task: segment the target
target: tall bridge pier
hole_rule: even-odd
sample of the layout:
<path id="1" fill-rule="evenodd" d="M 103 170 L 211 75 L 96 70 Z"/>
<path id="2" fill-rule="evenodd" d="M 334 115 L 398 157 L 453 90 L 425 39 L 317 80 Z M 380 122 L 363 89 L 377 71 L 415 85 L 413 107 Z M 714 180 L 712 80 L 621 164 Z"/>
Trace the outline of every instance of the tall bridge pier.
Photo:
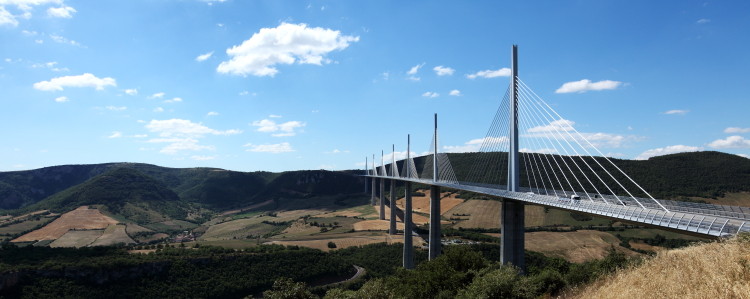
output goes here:
<path id="1" fill-rule="evenodd" d="M 441 237 L 440 214 L 440 187 L 433 185 L 430 188 L 430 211 L 429 232 L 429 236 L 428 240 L 429 244 L 429 250 L 428 257 L 430 261 L 438 257 L 441 251 Z M 434 114 L 434 127 L 433 172 L 433 182 L 438 182 L 438 161 L 437 157 L 438 151 L 437 120 L 437 114 Z"/>
<path id="2" fill-rule="evenodd" d="M 371 178 L 371 205 L 373 205 L 373 207 L 376 203 L 376 178 Z M 375 156 L 373 153 L 372 166 L 373 174 L 377 174 L 377 171 L 375 167 Z"/>
<path id="3" fill-rule="evenodd" d="M 412 212 L 411 182 L 407 181 L 405 183 L 405 199 L 404 206 L 405 204 L 404 215 L 404 236 L 403 259 L 403 267 L 406 269 L 414 269 L 414 264 L 413 251 Z M 410 135 L 407 135 L 407 155 L 404 166 L 405 170 L 405 177 L 411 178 L 411 168 L 408 164 L 410 160 Z"/>
<path id="4" fill-rule="evenodd" d="M 397 233 L 396 218 L 396 206 L 395 201 L 396 203 L 395 186 L 397 181 L 393 178 L 390 182 L 390 188 L 389 207 L 390 211 L 389 232 L 390 235 L 394 235 Z M 391 175 L 396 178 L 396 171 L 395 148 L 395 144 L 394 144 L 392 153 Z"/>
<path id="5" fill-rule="evenodd" d="M 524 252 L 524 234 L 525 230 L 524 226 L 525 222 L 524 215 L 525 205 L 521 202 L 505 198 L 503 200 L 501 214 L 501 263 L 505 264 L 509 263 L 525 271 Z M 513 45 L 512 50 L 511 84 L 510 91 L 511 100 L 510 103 L 510 144 L 508 168 L 508 176 L 507 191 L 518 192 L 520 184 L 518 129 L 518 75 L 517 52 L 517 45 Z"/>
<path id="6" fill-rule="evenodd" d="M 380 195 L 379 197 L 380 201 L 379 206 L 380 204 L 379 219 L 381 220 L 385 220 L 384 200 L 385 198 L 385 186 L 384 188 L 385 179 L 380 178 Z M 383 159 L 384 155 L 383 151 L 381 151 L 381 166 L 385 165 L 384 164 L 384 160 Z M 383 173 L 383 177 L 387 174 Z M 385 170 L 384 166 L 382 170 Z"/>

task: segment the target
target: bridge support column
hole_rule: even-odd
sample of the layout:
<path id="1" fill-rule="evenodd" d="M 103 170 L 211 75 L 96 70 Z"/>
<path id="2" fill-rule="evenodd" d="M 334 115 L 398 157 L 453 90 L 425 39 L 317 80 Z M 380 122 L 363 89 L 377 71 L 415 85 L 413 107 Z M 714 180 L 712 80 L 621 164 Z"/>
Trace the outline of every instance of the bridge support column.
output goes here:
<path id="1" fill-rule="evenodd" d="M 501 263 L 506 264 L 510 263 L 524 271 L 525 271 L 524 252 L 524 234 L 525 230 L 524 225 L 524 215 L 525 205 L 518 201 L 503 198 L 501 214 Z"/>
<path id="2" fill-rule="evenodd" d="M 429 260 L 433 260 L 439 256 L 441 252 L 441 247 L 440 204 L 440 186 L 431 186 L 430 191 L 430 211 L 429 234 L 429 252 L 428 256 Z"/>
<path id="3" fill-rule="evenodd" d="M 390 180 L 390 190 L 389 205 L 390 213 L 389 230 L 389 234 L 393 235 L 397 234 L 396 218 L 396 199 L 395 190 L 396 180 Z"/>
<path id="4" fill-rule="evenodd" d="M 377 179 L 373 178 L 370 178 L 371 181 L 372 179 L 372 188 L 370 188 L 372 192 L 372 196 L 370 198 L 370 204 L 374 206 L 376 204 L 375 199 L 375 180 Z"/>
<path id="5" fill-rule="evenodd" d="M 379 207 L 380 205 L 379 218 L 381 220 L 385 220 L 384 199 L 385 201 L 385 189 L 384 185 L 385 179 L 381 178 L 379 179 L 380 183 L 380 194 L 379 198 L 380 200 Z"/>
<path id="6" fill-rule="evenodd" d="M 403 267 L 406 269 L 413 269 L 414 267 L 413 249 L 412 214 L 411 182 L 406 181 L 405 184 L 405 198 L 404 221 L 404 236 L 403 259 Z"/>

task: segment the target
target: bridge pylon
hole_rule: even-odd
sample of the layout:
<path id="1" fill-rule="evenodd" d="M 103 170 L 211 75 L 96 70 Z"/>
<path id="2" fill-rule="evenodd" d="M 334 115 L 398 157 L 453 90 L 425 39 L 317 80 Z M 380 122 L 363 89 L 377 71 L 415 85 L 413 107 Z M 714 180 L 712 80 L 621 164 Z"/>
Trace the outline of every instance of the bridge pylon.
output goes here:
<path id="1" fill-rule="evenodd" d="M 405 183 L 404 219 L 404 236 L 403 259 L 403 267 L 406 269 L 414 269 L 414 263 L 413 252 L 412 211 L 411 182 L 407 181 Z M 410 156 L 410 135 L 407 135 L 407 154 L 405 162 L 405 178 L 411 178 L 411 170 L 409 166 Z"/>
<path id="2" fill-rule="evenodd" d="M 428 256 L 429 260 L 433 260 L 439 256 L 441 251 L 441 230 L 440 219 L 441 221 L 440 212 L 440 187 L 435 185 L 431 185 L 430 190 L 430 209 L 429 232 L 429 236 L 428 240 L 429 244 L 429 251 Z M 434 138 L 433 161 L 433 182 L 437 183 L 439 174 L 437 157 L 438 151 L 437 128 L 437 113 L 434 114 Z"/>
<path id="3" fill-rule="evenodd" d="M 506 264 L 510 263 L 524 271 L 525 271 L 524 251 L 524 244 L 525 240 L 524 236 L 525 230 L 524 226 L 525 222 L 524 215 L 525 206 L 522 202 L 505 198 L 504 197 L 501 210 L 501 263 Z M 510 93 L 511 98 L 510 105 L 510 143 L 508 169 L 507 190 L 514 192 L 519 192 L 520 188 L 519 151 L 518 136 L 518 78 L 517 45 L 512 45 L 512 59 Z"/>
<path id="4" fill-rule="evenodd" d="M 396 216 L 396 204 L 395 186 L 397 181 L 395 180 L 396 172 L 395 147 L 395 143 L 393 146 L 392 155 L 391 174 L 394 178 L 390 180 L 390 190 L 389 205 L 390 213 L 389 230 L 389 234 L 394 235 L 397 233 Z"/>
<path id="5" fill-rule="evenodd" d="M 380 205 L 379 218 L 381 220 L 385 220 L 384 200 L 385 198 L 385 189 L 384 182 L 385 184 L 385 179 L 381 178 L 379 179 L 380 183 L 380 194 L 379 198 L 380 200 L 379 207 Z M 385 152 L 381 151 L 381 166 L 385 165 L 384 164 L 384 153 Z M 381 167 L 381 171 L 385 172 L 384 171 L 385 167 Z M 384 176 L 387 174 L 383 173 L 380 175 Z"/>

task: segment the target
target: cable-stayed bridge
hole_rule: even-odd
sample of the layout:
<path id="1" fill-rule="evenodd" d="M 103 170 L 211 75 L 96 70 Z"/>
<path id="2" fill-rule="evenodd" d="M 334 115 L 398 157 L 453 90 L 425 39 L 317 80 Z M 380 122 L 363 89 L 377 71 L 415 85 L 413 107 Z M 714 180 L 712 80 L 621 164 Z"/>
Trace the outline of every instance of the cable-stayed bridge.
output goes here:
<path id="1" fill-rule="evenodd" d="M 605 136 L 578 132 L 573 126 L 573 122 L 562 117 L 518 77 L 517 48 L 513 45 L 511 82 L 484 138 L 475 142 L 478 146 L 470 168 L 455 172 L 447 154 L 440 151 L 436 115 L 433 135 L 429 149 L 423 156 L 424 161 L 420 172 L 412 156 L 410 137 L 407 138 L 406 157 L 396 162 L 395 144 L 389 164 L 385 162 L 381 151 L 381 164 L 376 168 L 374 154 L 371 164 L 367 164 L 366 177 L 371 178 L 372 204 L 380 198 L 380 219 L 385 219 L 385 180 L 390 181 L 390 234 L 396 234 L 395 182 L 404 182 L 406 187 L 404 214 L 404 267 L 413 268 L 411 183 L 429 185 L 431 189 L 430 208 L 429 255 L 431 260 L 440 254 L 440 188 L 447 188 L 502 198 L 501 220 L 501 261 L 524 268 L 524 205 L 531 204 L 555 208 L 689 234 L 718 238 L 731 236 L 741 232 L 750 232 L 750 208 L 656 199 L 596 147 L 605 141 Z"/>

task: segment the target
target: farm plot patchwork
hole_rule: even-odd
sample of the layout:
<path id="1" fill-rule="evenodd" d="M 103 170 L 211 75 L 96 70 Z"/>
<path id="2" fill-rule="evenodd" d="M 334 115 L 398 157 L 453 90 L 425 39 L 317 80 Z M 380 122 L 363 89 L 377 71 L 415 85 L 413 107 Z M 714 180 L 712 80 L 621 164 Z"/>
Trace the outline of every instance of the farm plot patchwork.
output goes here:
<path id="1" fill-rule="evenodd" d="M 59 238 L 66 234 L 69 230 L 77 229 L 82 230 L 103 229 L 107 227 L 111 224 L 115 224 L 119 222 L 112 218 L 102 214 L 98 209 L 90 209 L 86 206 L 83 206 L 62 215 L 57 219 L 39 229 L 26 234 L 12 241 L 13 242 L 25 242 L 37 240 L 54 240 Z"/>

